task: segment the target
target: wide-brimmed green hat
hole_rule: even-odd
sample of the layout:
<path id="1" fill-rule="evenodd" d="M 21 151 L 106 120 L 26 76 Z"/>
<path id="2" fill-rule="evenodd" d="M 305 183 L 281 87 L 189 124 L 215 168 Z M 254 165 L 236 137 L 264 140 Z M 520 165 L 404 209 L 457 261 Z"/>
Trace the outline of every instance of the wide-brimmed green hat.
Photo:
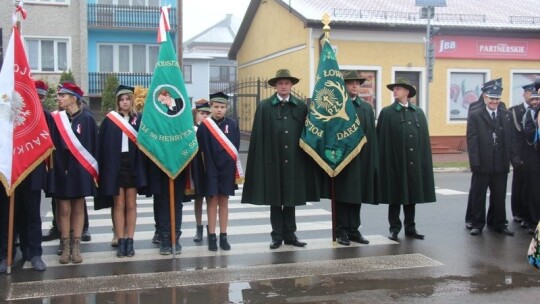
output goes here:
<path id="1" fill-rule="evenodd" d="M 415 96 L 417 92 L 416 93 L 416 89 L 412 86 L 410 81 L 407 78 L 403 77 L 398 77 L 395 83 L 389 84 L 387 86 L 388 89 L 392 91 L 394 87 L 399 86 L 405 88 L 409 90 L 408 98 L 411 98 Z"/>
<path id="2" fill-rule="evenodd" d="M 276 72 L 276 76 L 268 81 L 268 83 L 270 86 L 275 87 L 276 82 L 281 79 L 289 79 L 292 83 L 294 85 L 298 83 L 299 81 L 299 79 L 295 77 L 293 77 L 288 69 L 280 69 Z"/>
<path id="3" fill-rule="evenodd" d="M 359 81 L 361 85 L 362 84 L 367 80 L 364 78 L 359 77 L 357 71 L 351 70 L 346 70 L 342 72 L 343 78 L 345 82 L 350 81 Z"/>

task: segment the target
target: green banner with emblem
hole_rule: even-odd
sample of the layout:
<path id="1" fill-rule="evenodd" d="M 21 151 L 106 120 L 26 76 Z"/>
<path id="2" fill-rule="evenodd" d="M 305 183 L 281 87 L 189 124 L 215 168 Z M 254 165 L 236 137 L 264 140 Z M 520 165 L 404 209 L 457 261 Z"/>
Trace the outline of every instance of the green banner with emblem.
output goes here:
<path id="1" fill-rule="evenodd" d="M 321 52 L 316 78 L 316 82 L 311 101 L 308 114 L 300 141 L 300 147 L 308 153 L 330 177 L 336 177 L 360 151 L 366 140 L 361 127 L 361 122 L 356 114 L 355 108 L 348 96 L 343 78 L 338 65 L 335 54 L 328 40 L 324 40 Z"/>
<path id="2" fill-rule="evenodd" d="M 182 74 L 169 32 L 166 32 L 167 41 L 161 42 L 158 59 L 143 110 L 143 116 L 137 138 L 138 144 L 141 150 L 159 167 L 171 178 L 176 178 L 181 171 L 186 167 L 197 152 L 198 145 L 194 128 L 191 103 L 186 90 Z"/>

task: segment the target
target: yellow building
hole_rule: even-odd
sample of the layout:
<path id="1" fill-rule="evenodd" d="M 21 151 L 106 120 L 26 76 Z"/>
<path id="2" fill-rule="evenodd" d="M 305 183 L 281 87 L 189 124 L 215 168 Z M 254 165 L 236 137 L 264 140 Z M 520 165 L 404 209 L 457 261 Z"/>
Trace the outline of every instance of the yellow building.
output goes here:
<path id="1" fill-rule="evenodd" d="M 465 148 L 466 117 L 469 103 L 478 99 L 481 85 L 487 80 L 502 77 L 504 89 L 502 99 L 509 107 L 523 102 L 521 86 L 533 82 L 540 74 L 540 16 L 535 8 L 538 0 L 446 0 L 447 7 L 436 7 L 430 23 L 437 31 L 433 38 L 435 57 L 432 83 L 427 82 L 426 55 L 427 18 L 422 18 L 421 8 L 414 5 L 416 0 L 348 0 L 252 0 L 229 53 L 229 58 L 238 62 L 238 79 L 262 77 L 272 77 L 277 69 L 288 68 L 293 75 L 302 80 L 294 88 L 305 96 L 310 96 L 314 87 L 320 47 L 320 40 L 323 36 L 321 19 L 324 13 L 329 13 L 331 20 L 330 42 L 334 47 L 341 70 L 355 70 L 368 79 L 363 86 L 363 98 L 374 105 L 376 113 L 393 102 L 391 92 L 385 86 L 401 76 L 407 77 L 418 89 L 416 101 L 425 111 L 428 118 L 434 149 L 460 150 Z M 252 107 L 239 99 L 239 107 Z M 243 131 L 251 125 L 244 120 Z M 253 112 L 254 107 L 242 114 L 247 115 Z"/>

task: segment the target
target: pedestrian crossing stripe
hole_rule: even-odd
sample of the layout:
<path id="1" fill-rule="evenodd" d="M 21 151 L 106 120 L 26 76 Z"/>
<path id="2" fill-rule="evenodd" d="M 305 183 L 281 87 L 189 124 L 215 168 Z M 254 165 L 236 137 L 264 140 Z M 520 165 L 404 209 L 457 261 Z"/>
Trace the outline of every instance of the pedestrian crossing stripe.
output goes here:
<path id="1" fill-rule="evenodd" d="M 185 246 L 180 253 L 176 255 L 177 259 L 200 257 L 223 256 L 277 252 L 316 250 L 343 247 L 343 246 L 333 243 L 330 234 L 327 238 L 311 239 L 302 239 L 309 243 L 306 247 L 301 248 L 288 245 L 283 245 L 279 248 L 273 250 L 269 249 L 269 241 L 262 242 L 231 244 L 232 248 L 230 251 L 219 250 L 215 252 L 209 251 L 206 244 L 198 246 Z M 111 247 L 110 251 L 86 252 L 82 251 L 83 265 L 144 261 L 153 260 L 162 260 L 171 259 L 173 255 L 162 255 L 158 254 L 158 248 L 135 249 L 135 255 L 132 257 L 116 258 L 116 250 Z M 399 244 L 396 242 L 392 241 L 385 237 L 378 235 L 367 235 L 366 238 L 370 241 L 369 245 L 352 242 L 350 247 L 358 247 L 378 245 L 386 245 Z M 57 254 L 43 255 L 42 258 L 48 267 L 68 266 L 71 264 L 59 264 Z M 26 262 L 23 268 L 31 268 L 30 262 Z M 111 235 L 109 233 L 106 240 L 110 242 Z M 299 226 L 302 231 L 306 231 L 302 225 Z M 264 233 L 268 233 L 269 226 Z M 58 240 L 54 243 L 57 247 Z M 248 231 L 244 230 L 246 235 Z"/>
<path id="2" fill-rule="evenodd" d="M 6 300 L 10 301 L 27 299 L 99 293 L 181 287 L 270 280 L 320 276 L 333 276 L 345 274 L 387 270 L 394 270 L 442 266 L 443 264 L 422 254 L 412 253 L 414 254 L 406 254 L 338 259 L 292 263 L 219 268 L 184 270 L 160 272 L 156 273 L 145 273 L 62 279 L 58 279 L 12 283 L 8 288 Z M 308 250 L 308 249 L 295 249 L 293 250 Z"/>

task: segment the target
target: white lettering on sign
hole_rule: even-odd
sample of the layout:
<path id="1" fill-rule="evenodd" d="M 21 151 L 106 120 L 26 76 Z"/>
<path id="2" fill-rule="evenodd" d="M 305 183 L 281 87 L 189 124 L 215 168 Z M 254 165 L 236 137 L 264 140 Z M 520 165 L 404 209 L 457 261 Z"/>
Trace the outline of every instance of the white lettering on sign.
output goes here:
<path id="1" fill-rule="evenodd" d="M 445 51 L 449 51 L 454 50 L 457 48 L 457 42 L 453 40 L 447 41 L 449 40 L 441 40 L 440 42 L 439 53 L 441 53 Z"/>

